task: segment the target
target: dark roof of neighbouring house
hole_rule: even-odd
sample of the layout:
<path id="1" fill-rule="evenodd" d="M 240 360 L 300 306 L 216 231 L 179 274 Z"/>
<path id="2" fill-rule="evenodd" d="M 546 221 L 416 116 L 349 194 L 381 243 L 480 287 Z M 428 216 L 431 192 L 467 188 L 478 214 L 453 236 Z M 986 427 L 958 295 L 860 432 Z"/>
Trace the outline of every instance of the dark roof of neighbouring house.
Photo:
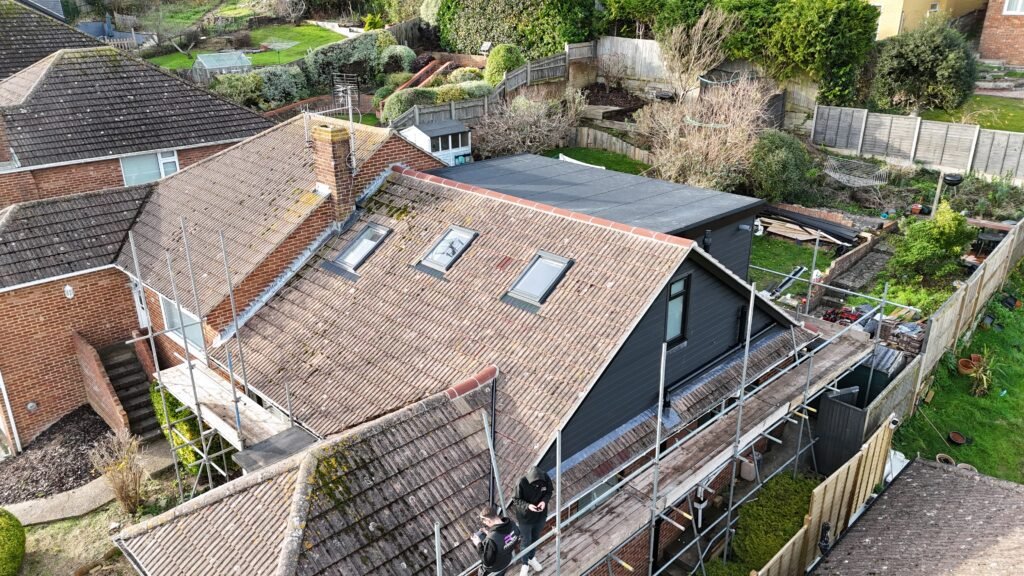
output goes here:
<path id="1" fill-rule="evenodd" d="M 918 459 L 908 465 L 834 546 L 812 573 L 819 576 L 859 576 L 867 574 L 890 574 L 904 576 L 930 576 L 936 574 L 955 576 L 1007 576 L 1019 574 L 1024 561 L 1024 486 L 955 467 Z"/>
<path id="2" fill-rule="evenodd" d="M 61 48 L 77 48 L 103 46 L 101 42 L 53 18 L 13 0 L 0 0 L 0 80 L 4 79 L 44 58 Z"/>
<path id="3" fill-rule="evenodd" d="M 510 418 L 497 417 L 497 433 L 509 438 L 498 452 L 510 472 L 528 466 L 589 387 L 689 253 L 691 241 L 564 212 L 489 191 L 477 190 L 422 173 L 394 173 L 366 204 L 358 222 L 333 239 L 240 329 L 249 385 L 282 405 L 290 405 L 296 419 L 321 436 L 337 433 L 432 395 L 484 365 L 497 364 L 502 372 L 497 412 L 512 413 L 523 423 L 514 430 L 508 429 Z M 538 250 L 545 250 L 575 261 L 544 305 L 532 312 L 502 300 L 504 295 Z M 414 266 L 452 224 L 471 228 L 480 234 L 442 279 Z M 323 268 L 370 222 L 393 231 L 359 269 L 357 282 Z"/>
<path id="4" fill-rule="evenodd" d="M 0 289 L 16 285 L 111 264 L 116 258 L 129 230 L 150 193 L 152 184 L 92 192 L 16 204 L 0 210 Z"/>
<path id="5" fill-rule="evenodd" d="M 456 120 L 445 120 L 436 122 L 424 124 L 417 124 L 413 126 L 426 135 L 431 137 L 459 133 L 468 131 L 468 128 L 462 123 Z"/>
<path id="6" fill-rule="evenodd" d="M 62 5 L 60 0 L 18 0 L 23 4 L 40 11 L 48 15 L 61 20 L 62 21 L 66 21 Z"/>
<path id="7" fill-rule="evenodd" d="M 764 204 L 764 200 L 607 170 L 535 155 L 522 154 L 438 169 L 432 173 L 460 182 L 492 189 L 509 195 L 630 225 L 668 234 L 680 233 L 735 214 L 747 211 Z"/>
<path id="8" fill-rule="evenodd" d="M 269 574 L 310 576 L 324 574 L 411 574 L 433 572 L 435 560 L 434 522 L 441 525 L 442 551 L 446 570 L 453 574 L 475 561 L 476 553 L 466 536 L 477 528 L 476 510 L 488 501 L 489 456 L 481 412 L 489 406 L 491 380 L 457 396 L 452 391 L 435 394 L 408 407 L 327 440 L 301 454 L 231 482 L 159 516 L 126 529 L 114 539 L 146 576 L 225 574 Z M 493 378 L 493 369 L 479 378 Z"/>
<path id="9" fill-rule="evenodd" d="M 205 315 L 228 296 L 218 232 L 224 231 L 234 287 L 239 284 L 316 209 L 329 200 L 328 196 L 315 192 L 314 152 L 306 143 L 306 128 L 303 117 L 299 116 L 216 154 L 160 181 L 133 229 L 143 283 L 162 294 L 171 296 L 170 278 L 164 254 L 168 250 L 174 255 L 173 268 L 178 284 L 189 276 L 183 252 L 180 218 L 186 218 L 199 301 L 204 308 L 192 312 Z M 392 135 L 388 129 L 354 124 L 357 166 L 369 158 Z M 135 265 L 127 244 L 118 259 L 120 266 L 134 274 Z M 317 116 L 317 123 L 334 123 L 348 127 L 348 122 Z"/>
<path id="10" fill-rule="evenodd" d="M 134 57 L 106 45 L 96 48 L 62 49 L 0 83 L 0 108 L 8 142 L 20 167 L 27 167 L 165 149 L 171 149 L 242 140 L 274 125 L 261 115 L 227 101 Z"/>

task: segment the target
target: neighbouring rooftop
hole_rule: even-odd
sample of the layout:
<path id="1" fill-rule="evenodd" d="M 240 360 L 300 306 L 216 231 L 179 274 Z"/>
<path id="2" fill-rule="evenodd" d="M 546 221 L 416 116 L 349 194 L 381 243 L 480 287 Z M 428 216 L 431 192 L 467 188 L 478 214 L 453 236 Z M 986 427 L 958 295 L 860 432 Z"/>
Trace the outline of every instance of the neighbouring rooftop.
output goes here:
<path id="1" fill-rule="evenodd" d="M 101 42 L 55 19 L 14 0 L 0 0 L 0 81 L 31 65 L 62 48 L 78 48 L 102 46 Z M 38 2 L 44 7 L 51 6 L 55 9 L 61 5 L 51 0 Z"/>
<path id="2" fill-rule="evenodd" d="M 16 204 L 0 210 L 0 288 L 7 287 L 112 264 L 116 259 L 130 229 L 154 186 L 147 184 L 138 186 L 84 193 Z"/>
<path id="3" fill-rule="evenodd" d="M 667 234 L 677 234 L 732 215 L 748 211 L 764 204 L 763 200 L 607 170 L 535 155 L 522 154 L 438 169 L 431 173 L 460 182 L 490 189 L 516 197 Z"/>
<path id="4" fill-rule="evenodd" d="M 432 137 L 461 133 L 469 131 L 465 124 L 456 120 L 444 120 L 432 123 L 416 124 L 414 127 L 426 135 Z"/>

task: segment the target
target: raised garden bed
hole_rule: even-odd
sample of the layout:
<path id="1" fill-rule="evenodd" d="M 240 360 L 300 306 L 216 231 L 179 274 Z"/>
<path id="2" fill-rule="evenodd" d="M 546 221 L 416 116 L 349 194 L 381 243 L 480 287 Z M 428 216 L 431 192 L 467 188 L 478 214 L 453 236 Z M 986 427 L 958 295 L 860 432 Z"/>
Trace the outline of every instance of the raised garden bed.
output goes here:
<path id="1" fill-rule="evenodd" d="M 614 88 L 607 92 L 605 84 L 595 84 L 590 85 L 585 88 L 587 103 L 591 105 L 608 106 L 612 106 L 626 109 L 635 110 L 643 106 L 647 103 L 644 99 L 637 96 L 621 88 Z M 618 117 L 613 119 L 620 120 Z"/>
<path id="2" fill-rule="evenodd" d="M 88 458 L 88 452 L 102 436 L 110 431 L 109 427 L 87 404 L 65 416 L 41 434 L 27 446 L 21 454 L 0 462 L 0 505 L 14 503 L 48 496 L 79 487 L 98 477 Z"/>

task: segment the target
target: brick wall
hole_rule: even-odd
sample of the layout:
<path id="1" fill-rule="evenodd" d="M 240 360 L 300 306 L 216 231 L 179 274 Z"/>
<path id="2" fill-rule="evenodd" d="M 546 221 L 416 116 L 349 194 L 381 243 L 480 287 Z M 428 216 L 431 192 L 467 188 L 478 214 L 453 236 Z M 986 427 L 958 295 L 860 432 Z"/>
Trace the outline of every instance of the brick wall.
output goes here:
<path id="1" fill-rule="evenodd" d="M 87 401 L 82 374 L 75 351 L 72 334 L 76 332 L 92 345 L 100 349 L 128 338 L 137 321 L 128 278 L 117 269 L 106 269 L 73 277 L 1 293 L 0 298 L 0 367 L 10 398 L 16 422 L 23 446 L 58 419 Z M 64 285 L 71 285 L 75 296 L 68 300 L 64 294 Z M 25 406 L 30 402 L 36 402 L 39 408 L 30 413 Z"/>
<path id="2" fill-rule="evenodd" d="M 81 371 L 87 400 L 97 414 L 114 430 L 129 430 L 129 420 L 110 381 L 97 350 L 76 332 L 72 332 L 72 338 L 78 364 Z"/>
<path id="3" fill-rule="evenodd" d="M 109 159 L 21 172 L 0 174 L 0 208 L 15 203 L 124 186 L 119 159 Z M 178 151 L 179 167 L 184 168 L 227 147 L 227 144 L 223 144 Z"/>
<path id="4" fill-rule="evenodd" d="M 423 171 L 446 166 L 435 157 L 413 145 L 397 134 L 393 134 L 360 166 L 354 182 L 354 189 L 357 197 L 361 195 L 368 185 L 392 164 L 399 163 L 416 170 Z"/>
<path id="5" fill-rule="evenodd" d="M 1007 0 L 990 0 L 987 11 L 980 43 L 981 58 L 987 59 L 1004 60 L 1008 65 L 1024 66 L 1024 39 L 1024 15 L 1005 15 L 1004 11 Z"/>

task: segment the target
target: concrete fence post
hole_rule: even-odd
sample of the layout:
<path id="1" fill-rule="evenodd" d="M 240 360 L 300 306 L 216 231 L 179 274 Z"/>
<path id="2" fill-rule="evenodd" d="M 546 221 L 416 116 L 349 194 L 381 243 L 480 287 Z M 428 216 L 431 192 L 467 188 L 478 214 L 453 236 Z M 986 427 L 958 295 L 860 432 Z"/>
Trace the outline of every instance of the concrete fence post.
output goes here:
<path id="1" fill-rule="evenodd" d="M 866 129 L 867 124 L 870 113 L 867 109 L 865 109 L 861 125 L 861 129 L 858 142 L 857 155 L 861 155 L 863 148 L 863 144 L 865 139 Z"/>
<path id="2" fill-rule="evenodd" d="M 922 124 L 922 119 L 919 115 L 917 118 L 910 156 L 910 162 L 914 161 L 918 147 L 920 137 L 920 133 Z"/>
<path id="3" fill-rule="evenodd" d="M 419 105 L 414 105 L 413 108 L 414 120 L 415 124 L 419 124 L 420 120 L 419 115 Z"/>
<path id="4" fill-rule="evenodd" d="M 811 132 L 811 142 L 814 143 L 815 141 L 816 128 L 818 119 L 819 106 L 816 102 L 814 109 L 812 121 Z"/>
<path id="5" fill-rule="evenodd" d="M 526 85 L 530 85 L 531 81 L 531 62 L 528 60 L 526 64 Z"/>
<path id="6" fill-rule="evenodd" d="M 973 168 L 978 144 L 980 139 L 981 127 L 980 125 L 976 125 L 975 133 L 970 150 L 968 161 L 965 172 L 970 172 Z"/>

